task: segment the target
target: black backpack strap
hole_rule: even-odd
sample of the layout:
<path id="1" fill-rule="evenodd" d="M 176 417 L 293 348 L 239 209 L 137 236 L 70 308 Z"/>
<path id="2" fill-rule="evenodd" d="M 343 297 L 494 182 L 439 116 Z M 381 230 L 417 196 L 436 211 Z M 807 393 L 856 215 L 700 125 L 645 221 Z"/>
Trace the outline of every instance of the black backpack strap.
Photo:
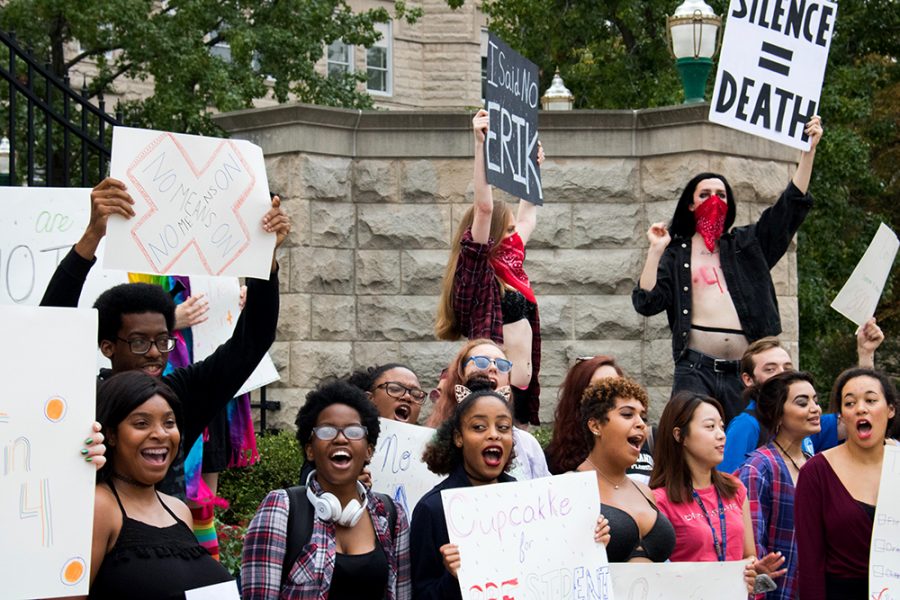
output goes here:
<path id="1" fill-rule="evenodd" d="M 397 509 L 390 495 L 379 493 L 374 493 L 383 503 L 388 513 L 389 523 L 389 530 L 392 541 L 396 532 L 397 514 Z"/>
<path id="2" fill-rule="evenodd" d="M 287 579 L 292 567 L 311 538 L 312 533 L 314 513 L 311 505 L 306 496 L 306 486 L 293 486 L 285 489 L 288 497 L 289 514 L 286 535 L 286 550 L 284 558 L 281 581 L 283 586 Z"/>

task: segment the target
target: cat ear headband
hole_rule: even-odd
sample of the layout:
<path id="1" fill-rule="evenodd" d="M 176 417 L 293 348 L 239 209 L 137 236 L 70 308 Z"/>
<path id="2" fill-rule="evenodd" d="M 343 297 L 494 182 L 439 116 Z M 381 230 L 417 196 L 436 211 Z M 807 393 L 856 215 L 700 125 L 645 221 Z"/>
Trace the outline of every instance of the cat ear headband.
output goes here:
<path id="1" fill-rule="evenodd" d="M 455 397 L 457 403 L 461 403 L 464 399 L 472 393 L 466 386 L 457 384 L 454 389 Z M 511 393 L 511 389 L 509 385 L 493 390 L 505 399 L 507 403 L 510 401 Z"/>

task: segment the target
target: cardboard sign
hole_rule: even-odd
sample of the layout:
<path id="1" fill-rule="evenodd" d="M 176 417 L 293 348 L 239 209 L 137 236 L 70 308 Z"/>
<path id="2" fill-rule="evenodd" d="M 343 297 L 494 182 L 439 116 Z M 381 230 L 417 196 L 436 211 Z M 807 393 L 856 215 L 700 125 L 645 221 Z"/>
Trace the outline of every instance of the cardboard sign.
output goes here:
<path id="1" fill-rule="evenodd" d="M 377 445 L 369 466 L 371 472 L 374 491 L 390 495 L 394 501 L 402 505 L 409 519 L 414 509 L 420 498 L 445 478 L 430 471 L 422 460 L 423 450 L 435 433 L 434 429 L 400 422 L 380 417 L 381 431 Z"/>
<path id="2" fill-rule="evenodd" d="M 610 567 L 614 592 L 616 600 L 669 600 L 682 599 L 711 600 L 747 600 L 747 589 L 743 579 L 744 561 L 718 562 L 614 563 Z"/>
<path id="3" fill-rule="evenodd" d="M 864 325 L 874 314 L 900 245 L 896 234 L 885 224 L 881 223 L 871 243 L 849 278 L 831 304 L 833 308 L 859 326 Z"/>
<path id="4" fill-rule="evenodd" d="M 486 175 L 488 183 L 537 205 L 542 205 L 543 199 L 539 167 L 537 163 L 538 143 L 537 117 L 540 97 L 538 67 L 520 55 L 499 38 L 490 32 L 488 42 L 485 104 L 489 117 L 489 129 L 485 142 Z"/>
<path id="5" fill-rule="evenodd" d="M 195 362 L 205 359 L 233 335 L 240 313 L 239 299 L 240 295 L 240 285 L 236 277 L 211 277 L 195 276 L 190 278 L 191 293 L 195 296 L 204 292 L 209 303 L 206 322 L 192 326 L 193 338 L 193 354 Z M 280 379 L 278 372 L 270 356 L 267 352 L 251 375 L 235 396 L 244 394 Z"/>
<path id="6" fill-rule="evenodd" d="M 508 598 L 518 600 L 560 600 L 584 598 L 606 600 L 612 597 L 609 566 L 604 546 L 593 541 L 594 531 L 600 511 L 599 492 L 595 475 L 589 471 L 527 481 L 445 490 L 441 491 L 450 542 L 458 545 L 462 562 L 458 576 L 463 598 Z"/>
<path id="7" fill-rule="evenodd" d="M 94 420 L 96 381 L 95 364 L 97 317 L 94 310 L 1 306 L 0 311 L 0 330 L 10 343 L 0 345 L 0 362 L 6 392 L 0 400 L 0 527 L 3 541 L 0 545 L 0 579 L 3 583 L 3 597 L 13 599 L 87 595 L 89 582 L 95 481 L 95 466 L 84 461 L 79 452 Z"/>
<path id="8" fill-rule="evenodd" d="M 884 454 L 880 486 L 872 537 L 869 565 L 869 594 L 872 599 L 887 600 L 900 598 L 900 504 L 897 500 L 900 495 L 900 447 L 893 445 L 886 445 Z"/>
<path id="9" fill-rule="evenodd" d="M 262 230 L 262 218 L 271 206 L 262 149 L 244 140 L 228 140 L 120 127 L 115 127 L 113 133 L 110 174 L 125 183 L 134 201 L 135 218 L 110 217 L 108 227 L 109 248 L 104 265 L 108 268 L 155 274 L 250 276 L 268 280 L 276 235 Z"/>
<path id="10" fill-rule="evenodd" d="M 2 210 L 0 210 L 0 304 L 38 305 L 57 266 L 85 231 L 90 219 L 90 188 L 44 188 L 6 187 L 3 192 Z M 127 272 L 103 270 L 96 263 L 88 275 L 79 304 L 83 307 L 90 307 L 101 292 L 117 284 L 127 282 Z M 103 253 L 103 242 L 97 252 L 98 264 Z"/>
<path id="11" fill-rule="evenodd" d="M 756 0 L 731 0 L 729 8 L 709 115 L 710 121 L 804 150 L 809 150 L 809 139 L 804 133 L 805 123 L 817 113 L 827 60 L 837 14 L 837 4 L 828 0 L 782 0 L 769 2 Z"/>

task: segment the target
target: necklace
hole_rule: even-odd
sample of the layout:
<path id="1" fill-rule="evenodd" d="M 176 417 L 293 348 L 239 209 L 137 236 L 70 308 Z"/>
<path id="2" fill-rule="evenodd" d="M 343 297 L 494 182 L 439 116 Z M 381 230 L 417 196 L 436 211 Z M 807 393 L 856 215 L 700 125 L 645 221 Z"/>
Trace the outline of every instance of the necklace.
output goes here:
<path id="1" fill-rule="evenodd" d="M 799 474 L 800 468 L 793 458 L 789 454 L 777 441 L 773 439 L 773 442 L 781 452 L 789 461 L 794 467 Z"/>
<path id="2" fill-rule="evenodd" d="M 112 477 L 113 477 L 136 487 L 143 488 L 147 488 L 154 487 L 153 484 L 146 484 L 142 482 L 136 480 L 128 476 L 119 473 L 113 470 Z"/>
<path id="3" fill-rule="evenodd" d="M 607 476 L 593 463 L 589 457 L 587 457 L 586 460 L 597 472 L 599 474 L 611 484 L 613 485 L 614 489 L 619 489 L 620 485 L 624 484 L 627 479 L 627 474 L 618 484 L 611 479 Z"/>

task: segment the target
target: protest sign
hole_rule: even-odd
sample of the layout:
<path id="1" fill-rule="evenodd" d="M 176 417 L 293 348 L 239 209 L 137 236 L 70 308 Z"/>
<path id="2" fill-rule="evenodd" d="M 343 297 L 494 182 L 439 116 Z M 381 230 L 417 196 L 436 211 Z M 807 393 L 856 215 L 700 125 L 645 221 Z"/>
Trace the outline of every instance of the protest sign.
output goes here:
<path id="1" fill-rule="evenodd" d="M 809 150 L 809 139 L 804 133 L 804 124 L 817 113 L 826 64 L 837 13 L 837 4 L 829 0 L 730 0 L 709 117 L 710 121 L 804 150 Z"/>
<path id="2" fill-rule="evenodd" d="M 16 306 L 0 306 L 0 329 L 8 343 L 0 345 L 0 362 L 6 391 L 0 401 L 0 529 L 3 541 L 0 545 L 0 575 L 4 599 L 43 598 L 87 594 L 90 570 L 95 474 L 94 465 L 85 462 L 79 452 L 94 420 L 96 380 L 95 360 L 97 317 L 94 310 Z"/>
<path id="3" fill-rule="evenodd" d="M 445 477 L 430 472 L 421 458 L 426 445 L 434 435 L 434 429 L 381 418 L 381 431 L 375 451 L 368 467 L 371 472 L 374 491 L 390 495 L 396 502 L 402 505 L 408 517 L 412 516 L 412 511 L 420 499 Z"/>
<path id="4" fill-rule="evenodd" d="M 6 187 L 3 193 L 4 198 L 0 212 L 0 304 L 38 305 L 57 266 L 85 231 L 90 219 L 90 188 L 44 188 Z M 114 285 L 127 282 L 127 274 L 120 271 L 106 271 L 95 264 L 89 273 L 78 305 L 89 308 L 100 292 Z M 96 252 L 102 257 L 103 245 Z"/>
<path id="5" fill-rule="evenodd" d="M 230 581 L 185 591 L 185 600 L 240 600 L 240 595 L 235 581 Z"/>
<path id="6" fill-rule="evenodd" d="M 709 600 L 747 600 L 747 588 L 743 578 L 745 565 L 744 561 L 719 562 L 614 563 L 610 567 L 615 600 L 678 600 L 682 599 Z"/>
<path id="7" fill-rule="evenodd" d="M 881 223 L 872 241 L 847 281 L 831 304 L 833 308 L 859 326 L 864 325 L 874 314 L 900 245 L 896 235 L 887 225 Z"/>
<path id="8" fill-rule="evenodd" d="M 207 358 L 223 343 L 230 339 L 235 329 L 240 313 L 240 285 L 237 278 L 229 277 L 214 277 L 194 276 L 190 278 L 191 295 L 205 294 L 209 304 L 206 321 L 192 327 L 194 362 Z M 267 352 L 251 375 L 238 392 L 236 397 L 281 379 L 270 356 Z"/>
<path id="9" fill-rule="evenodd" d="M 120 127 L 115 127 L 113 133 L 110 175 L 125 183 L 135 203 L 133 218 L 110 217 L 108 227 L 109 248 L 104 265 L 108 268 L 155 274 L 252 276 L 263 279 L 269 278 L 275 235 L 262 230 L 262 218 L 271 206 L 262 151 L 259 147 L 243 140 L 229 140 Z"/>
<path id="10" fill-rule="evenodd" d="M 463 598 L 481 600 L 497 597 L 531 600 L 565 600 L 583 598 L 606 600 L 612 597 L 608 562 L 604 546 L 593 541 L 595 527 L 601 511 L 596 475 L 592 472 L 579 472 L 528 481 L 443 490 L 441 494 L 450 542 L 458 546 L 462 560 L 458 575 Z"/>
<path id="11" fill-rule="evenodd" d="M 488 183 L 537 205 L 542 205 L 543 199 L 539 168 L 537 163 L 538 145 L 537 115 L 540 96 L 538 70 L 537 66 L 520 55 L 499 38 L 490 32 L 488 40 L 485 101 L 490 123 L 485 142 L 486 175 Z"/>
<path id="12" fill-rule="evenodd" d="M 869 577 L 869 594 L 871 598 L 882 600 L 900 599 L 900 504 L 897 500 L 900 495 L 900 447 L 893 445 L 885 445 L 882 471 L 871 543 Z"/>

